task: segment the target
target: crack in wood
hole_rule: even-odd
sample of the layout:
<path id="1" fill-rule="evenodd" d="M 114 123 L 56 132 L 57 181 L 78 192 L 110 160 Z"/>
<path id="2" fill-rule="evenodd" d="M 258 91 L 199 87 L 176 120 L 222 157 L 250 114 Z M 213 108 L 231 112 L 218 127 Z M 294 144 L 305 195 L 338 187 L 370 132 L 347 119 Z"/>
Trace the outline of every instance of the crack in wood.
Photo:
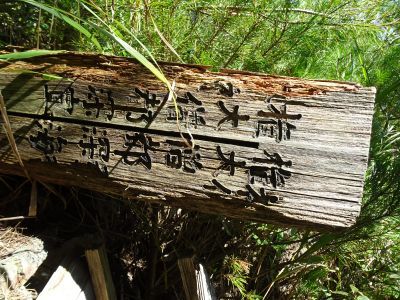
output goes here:
<path id="1" fill-rule="evenodd" d="M 105 123 L 98 121 L 79 119 L 74 119 L 62 117 L 39 115 L 27 113 L 10 111 L 8 115 L 12 116 L 23 117 L 32 119 L 37 120 L 43 120 L 63 122 L 65 123 L 72 124 L 87 126 L 97 126 L 121 130 L 133 131 L 143 133 L 154 134 L 166 137 L 180 137 L 182 136 L 188 140 L 190 140 L 190 135 L 184 132 L 178 133 L 180 132 L 163 131 L 163 130 L 139 127 L 132 126 L 128 125 L 124 125 L 112 123 Z M 243 146 L 248 148 L 259 149 L 260 143 L 258 142 L 245 141 L 237 139 L 233 139 L 196 134 L 192 134 L 192 137 L 196 140 L 207 141 L 224 144 L 231 145 Z"/>

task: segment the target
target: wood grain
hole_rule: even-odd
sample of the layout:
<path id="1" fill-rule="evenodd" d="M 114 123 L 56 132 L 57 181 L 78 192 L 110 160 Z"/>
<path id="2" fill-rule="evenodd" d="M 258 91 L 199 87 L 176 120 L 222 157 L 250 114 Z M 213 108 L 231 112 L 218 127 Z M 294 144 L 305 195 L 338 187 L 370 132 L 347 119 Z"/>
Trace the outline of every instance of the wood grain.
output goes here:
<path id="1" fill-rule="evenodd" d="M 368 154 L 375 93 L 375 89 L 344 82 L 308 80 L 229 70 L 211 72 L 206 67 L 175 64 L 160 64 L 169 81 L 175 80 L 181 134 L 176 123 L 176 111 L 173 103 L 169 102 L 166 88 L 135 61 L 124 58 L 68 53 L 3 65 L 0 69 L 0 82 L 19 152 L 30 175 L 35 179 L 66 185 L 77 185 L 122 196 L 128 199 L 153 201 L 175 206 L 250 220 L 318 229 L 328 229 L 352 226 L 359 213 Z M 12 154 L 5 135 L 0 132 L 0 171 L 7 173 L 22 174 Z M 26 70 L 61 76 L 60 80 L 47 81 L 37 73 L 27 73 Z"/>
<path id="2" fill-rule="evenodd" d="M 89 269 L 93 287 L 95 295 L 97 300 L 116 300 L 117 298 L 116 293 L 112 279 L 112 277 L 106 251 L 104 245 L 99 248 L 95 249 L 89 249 L 85 250 L 85 254 Z"/>

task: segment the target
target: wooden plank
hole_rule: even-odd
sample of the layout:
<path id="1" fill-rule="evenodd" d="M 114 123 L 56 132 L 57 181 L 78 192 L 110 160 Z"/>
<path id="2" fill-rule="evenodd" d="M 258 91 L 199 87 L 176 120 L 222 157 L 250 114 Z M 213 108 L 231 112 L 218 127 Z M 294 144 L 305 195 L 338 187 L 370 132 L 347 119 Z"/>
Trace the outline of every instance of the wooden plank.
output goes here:
<path id="1" fill-rule="evenodd" d="M 66 185 L 76 184 L 95 190 L 121 195 L 128 199 L 139 199 L 245 219 L 280 224 L 326 229 L 352 226 L 359 213 L 368 153 L 375 93 L 375 89 L 362 87 L 356 84 L 330 81 L 317 81 L 228 70 L 210 72 L 205 67 L 174 64 L 161 64 L 163 71 L 170 80 L 176 81 L 177 109 L 168 99 L 167 89 L 135 61 L 123 58 L 70 53 L 3 65 L 0 69 L 0 82 L 19 152 L 30 175 L 35 179 Z M 3 133 L 0 133 L 0 172 L 21 174 Z M 60 76 L 60 80 L 47 81 L 35 74 L 26 74 L 23 70 L 39 71 Z M 176 125 L 177 110 L 181 128 Z"/>
<path id="2" fill-rule="evenodd" d="M 108 261 L 106 252 L 104 246 L 96 249 L 91 249 L 85 250 L 85 254 L 88 264 L 94 291 L 97 300 L 113 300 L 117 299 L 115 290 Z"/>
<path id="3" fill-rule="evenodd" d="M 187 257 L 185 258 L 180 258 L 178 261 L 178 265 L 180 272 L 183 284 L 186 297 L 187 300 L 212 300 L 216 299 L 215 292 L 208 275 L 202 264 L 196 262 L 194 257 Z"/>
<path id="4" fill-rule="evenodd" d="M 37 183 L 34 179 L 34 181 L 32 181 L 32 185 L 31 192 L 29 209 L 28 214 L 29 217 L 36 217 L 37 213 Z"/>
<path id="5" fill-rule="evenodd" d="M 194 266 L 193 262 L 191 258 L 183 258 L 178 260 L 178 265 L 180 272 L 182 280 L 186 298 L 188 300 L 199 300 L 197 289 L 196 275 Z"/>

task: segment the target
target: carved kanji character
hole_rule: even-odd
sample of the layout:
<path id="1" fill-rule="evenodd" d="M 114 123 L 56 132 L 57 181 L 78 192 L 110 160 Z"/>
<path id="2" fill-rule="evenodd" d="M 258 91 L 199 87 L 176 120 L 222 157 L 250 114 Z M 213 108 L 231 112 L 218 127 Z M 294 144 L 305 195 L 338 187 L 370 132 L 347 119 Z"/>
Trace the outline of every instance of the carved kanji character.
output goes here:
<path id="1" fill-rule="evenodd" d="M 135 88 L 135 92 L 137 95 L 145 100 L 144 107 L 148 108 L 151 107 L 155 107 L 155 106 L 160 104 L 162 102 L 159 100 L 157 100 L 157 98 L 156 94 L 153 93 L 149 94 L 151 93 L 147 90 L 144 92 L 142 92 L 139 88 Z"/>
<path id="2" fill-rule="evenodd" d="M 36 136 L 30 134 L 29 141 L 32 147 L 39 151 L 44 155 L 46 160 L 50 162 L 58 162 L 54 154 L 62 152 L 64 146 L 68 144 L 67 140 L 59 136 L 55 137 L 49 135 L 49 131 L 53 130 L 53 126 L 52 123 L 47 124 L 47 128 L 38 122 L 36 122 L 36 126 L 40 128 L 39 129 L 36 134 Z M 57 131 L 61 131 L 61 127 L 57 127 Z"/>
<path id="3" fill-rule="evenodd" d="M 202 101 L 198 99 L 190 92 L 186 92 L 184 96 L 185 97 L 177 97 L 177 103 L 184 104 L 189 104 L 190 102 L 198 106 L 202 106 Z"/>
<path id="4" fill-rule="evenodd" d="M 251 166 L 249 169 L 249 181 L 252 185 L 256 182 L 260 182 L 266 185 L 272 185 L 274 188 L 284 186 L 285 184 L 285 180 L 291 178 L 291 172 L 283 169 L 282 168 L 262 166 Z"/>
<path id="5" fill-rule="evenodd" d="M 235 168 L 238 167 L 243 167 L 247 164 L 246 163 L 245 161 L 236 162 L 235 159 L 235 154 L 232 150 L 229 154 L 229 158 L 225 157 L 224 153 L 222 151 L 220 146 L 217 146 L 217 153 L 221 161 L 221 163 L 219 167 L 218 166 L 218 170 L 229 170 L 230 176 L 233 176 L 235 173 Z"/>
<path id="6" fill-rule="evenodd" d="M 176 169 L 180 169 L 183 165 L 182 160 L 182 150 L 180 149 L 172 149 L 167 153 L 166 158 L 166 162 L 168 166 Z"/>
<path id="7" fill-rule="evenodd" d="M 167 107 L 167 121 L 176 121 L 178 118 L 179 122 L 183 120 L 185 116 L 183 108 L 181 106 L 177 106 L 177 107 L 171 105 Z"/>
<path id="8" fill-rule="evenodd" d="M 213 184 L 213 186 L 207 185 L 203 185 L 204 188 L 210 190 L 215 190 L 219 189 L 220 190 L 226 194 L 230 194 L 233 192 L 228 188 L 227 188 L 223 185 L 216 179 L 212 179 L 211 181 Z"/>
<path id="9" fill-rule="evenodd" d="M 131 122 L 139 122 L 143 121 L 147 123 L 148 124 L 152 122 L 153 118 L 153 112 L 150 110 L 146 108 L 131 108 L 129 112 L 126 113 L 126 120 L 130 121 Z M 132 117 L 132 112 L 140 113 L 140 116 L 138 117 Z"/>
<path id="10" fill-rule="evenodd" d="M 206 112 L 205 111 L 204 107 L 200 107 L 193 110 L 188 111 L 187 119 L 188 119 L 189 124 L 195 125 L 194 126 L 196 129 L 198 125 L 206 125 L 206 122 L 203 116 L 201 115 Z"/>
<path id="11" fill-rule="evenodd" d="M 102 137 L 98 137 L 98 141 L 100 146 L 99 149 L 99 154 L 100 156 L 103 161 L 107 162 L 109 161 L 110 153 L 110 143 L 108 138 Z"/>
<path id="12" fill-rule="evenodd" d="M 95 111 L 95 118 L 98 118 L 101 110 L 104 108 L 104 103 L 101 103 L 100 100 L 98 93 L 100 92 L 102 93 L 103 91 L 97 89 L 90 85 L 88 87 L 89 92 L 87 93 L 87 97 L 89 101 L 83 100 L 82 102 L 82 106 L 86 111 L 86 115 L 91 117 L 92 113 L 93 108 Z"/>
<path id="13" fill-rule="evenodd" d="M 232 112 L 227 109 L 223 101 L 218 101 L 218 103 L 217 103 L 221 110 L 226 116 L 218 122 L 217 127 L 218 130 L 222 124 L 228 121 L 231 121 L 233 127 L 238 127 L 239 120 L 243 121 L 247 121 L 251 118 L 250 117 L 249 115 L 239 115 L 239 105 L 235 105 Z"/>
<path id="14" fill-rule="evenodd" d="M 90 160 L 95 160 L 100 159 L 105 162 L 109 162 L 110 150 L 110 145 L 109 140 L 106 136 L 108 132 L 104 131 L 102 133 L 103 136 L 97 136 L 97 130 L 95 126 L 91 129 L 86 127 L 82 127 L 83 132 L 83 138 L 77 143 L 82 150 L 82 156 L 86 157 Z"/>
<path id="15" fill-rule="evenodd" d="M 265 150 L 264 149 L 264 153 L 266 157 L 267 158 L 260 158 L 254 157 L 253 160 L 254 162 L 271 164 L 278 165 L 276 166 L 283 167 L 281 166 L 291 167 L 292 165 L 292 161 L 288 160 L 289 161 L 284 161 L 279 153 L 276 153 L 270 154 Z"/>
<path id="16" fill-rule="evenodd" d="M 219 85 L 219 93 L 225 96 L 229 97 L 233 97 L 234 93 L 240 93 L 240 89 L 236 88 L 233 87 L 232 83 L 228 82 L 219 81 L 217 84 Z"/>
<path id="17" fill-rule="evenodd" d="M 193 149 L 185 149 L 184 147 L 186 146 L 183 142 L 171 140 L 165 140 L 170 145 L 176 147 L 181 147 L 179 148 L 173 148 L 169 150 L 165 157 L 166 159 L 166 164 L 170 167 L 178 169 L 181 169 L 186 172 L 190 173 L 194 173 L 203 167 L 202 163 L 200 161 L 201 159 L 200 148 L 197 144 Z"/>
<path id="18" fill-rule="evenodd" d="M 184 97 L 177 97 L 177 106 L 172 105 L 167 107 L 167 121 L 174 121 L 178 118 L 179 121 L 185 122 L 197 128 L 198 125 L 205 125 L 206 123 L 204 116 L 202 114 L 206 112 L 203 106 L 202 108 L 202 101 L 198 100 L 191 92 L 186 92 Z"/>
<path id="19" fill-rule="evenodd" d="M 257 124 L 256 136 L 266 136 L 274 138 L 278 142 L 285 140 L 289 140 L 291 136 L 291 130 L 296 129 L 296 126 L 288 122 L 288 120 L 297 120 L 301 119 L 302 115 L 300 114 L 288 114 L 286 104 L 281 105 L 279 109 L 274 105 L 270 103 L 272 98 L 270 97 L 267 102 L 268 102 L 267 108 L 268 106 L 269 111 L 267 112 L 261 110 L 256 114 L 261 117 L 265 117 L 269 119 L 267 119 L 258 121 Z"/>
<path id="20" fill-rule="evenodd" d="M 122 151 L 120 150 L 115 150 L 113 153 L 122 157 L 125 164 L 132 165 L 140 164 L 149 170 L 150 170 L 152 166 L 152 162 L 150 154 L 147 152 L 150 150 L 154 150 L 154 146 L 155 147 L 159 146 L 159 143 L 153 142 L 151 137 L 146 136 L 142 133 L 136 133 L 133 135 L 125 134 L 125 141 L 124 145 L 127 149 Z M 142 151 L 132 151 L 132 148 L 138 148 Z M 135 159 L 131 159 L 132 156 Z"/>
<path id="21" fill-rule="evenodd" d="M 274 203 L 275 203 L 279 200 L 279 196 L 273 195 L 269 195 L 266 193 L 264 188 L 260 188 L 259 193 L 255 190 L 253 188 L 251 185 L 246 185 L 246 189 L 248 190 L 248 200 L 251 202 L 259 202 L 264 204 L 268 204 L 269 202 Z"/>
<path id="22" fill-rule="evenodd" d="M 66 112 L 71 115 L 74 109 L 74 105 L 79 103 L 80 99 L 74 97 L 74 89 L 70 86 L 61 91 L 57 90 L 49 91 L 49 88 L 47 84 L 44 85 L 45 107 L 45 115 L 49 114 L 53 105 L 61 105 Z"/>
<path id="23" fill-rule="evenodd" d="M 195 145 L 194 149 L 184 149 L 183 152 L 183 170 L 186 172 L 191 173 L 195 173 L 195 172 L 203 167 L 202 163 L 200 163 L 201 155 L 199 151 L 200 147 L 197 145 Z"/>
<path id="24" fill-rule="evenodd" d="M 142 92 L 139 88 L 135 88 L 136 95 L 143 99 L 144 99 L 144 103 L 143 107 L 131 108 L 124 108 L 129 111 L 127 111 L 125 116 L 127 121 L 138 123 L 143 121 L 147 124 L 150 124 L 154 118 L 154 114 L 153 109 L 162 102 L 157 99 L 157 95 L 148 91 Z M 134 116 L 133 113 L 136 113 L 140 116 Z"/>

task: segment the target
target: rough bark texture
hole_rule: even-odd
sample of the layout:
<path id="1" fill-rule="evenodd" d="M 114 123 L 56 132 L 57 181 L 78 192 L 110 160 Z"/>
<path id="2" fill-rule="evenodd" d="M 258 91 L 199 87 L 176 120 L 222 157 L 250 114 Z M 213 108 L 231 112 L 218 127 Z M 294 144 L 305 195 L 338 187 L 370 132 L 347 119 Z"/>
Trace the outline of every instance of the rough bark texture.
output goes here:
<path id="1" fill-rule="evenodd" d="M 128 199 L 144 200 L 250 220 L 323 229 L 351 226 L 359 213 L 368 153 L 375 92 L 375 88 L 365 88 L 353 83 L 307 80 L 228 70 L 213 73 L 205 67 L 173 64 L 160 64 L 167 78 L 176 82 L 177 106 L 168 98 L 168 92 L 161 82 L 135 61 L 126 58 L 67 53 L 59 55 L 36 58 L 21 62 L 0 64 L 0 82 L 19 151 L 31 176 L 36 179 L 66 185 L 77 185 L 122 196 Z M 22 174 L 9 146 L 4 132 L 0 132 L 0 172 Z M 63 78 L 48 81 L 38 73 L 54 74 Z M 176 118 L 177 113 L 181 125 L 178 129 Z"/>

